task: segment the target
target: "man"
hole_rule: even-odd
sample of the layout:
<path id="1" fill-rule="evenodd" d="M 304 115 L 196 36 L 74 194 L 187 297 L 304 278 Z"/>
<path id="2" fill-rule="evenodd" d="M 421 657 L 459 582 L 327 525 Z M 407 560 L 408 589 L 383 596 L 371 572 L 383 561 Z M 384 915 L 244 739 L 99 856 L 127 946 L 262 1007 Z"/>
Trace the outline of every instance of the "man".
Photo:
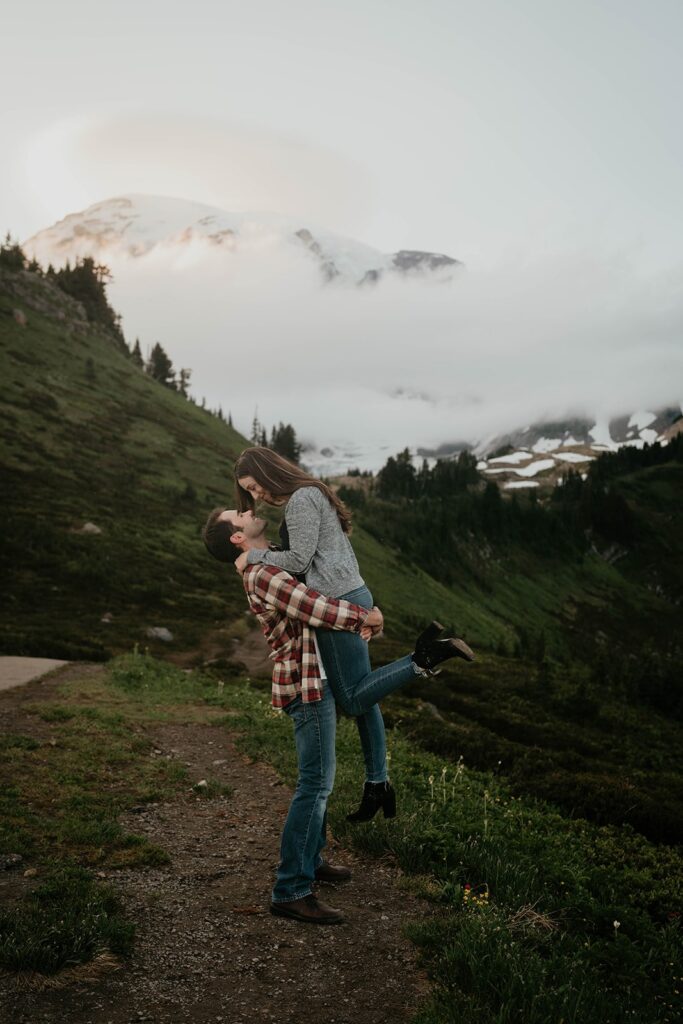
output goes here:
<path id="1" fill-rule="evenodd" d="M 350 880 L 350 870 L 325 863 L 321 853 L 326 844 L 327 801 L 332 789 L 335 771 L 336 705 L 316 651 L 315 628 L 339 629 L 358 632 L 367 640 L 382 629 L 383 617 L 377 606 L 369 610 L 344 600 L 324 597 L 276 566 L 256 563 L 247 566 L 241 574 L 248 600 L 263 629 L 274 660 L 271 703 L 292 718 L 298 759 L 299 777 L 281 837 L 280 858 L 269 909 L 274 914 L 316 924 L 338 924 L 344 920 L 342 913 L 318 901 L 311 888 L 316 881 L 337 883 Z M 451 657 L 472 655 L 462 640 L 435 640 L 443 628 L 434 622 L 417 640 L 414 653 L 374 672 L 361 681 L 354 696 L 358 706 L 369 706 L 418 675 L 429 674 L 435 665 Z M 252 513 L 218 508 L 210 514 L 202 534 L 207 548 L 218 560 L 233 564 L 242 552 L 266 547 L 267 522 Z"/>

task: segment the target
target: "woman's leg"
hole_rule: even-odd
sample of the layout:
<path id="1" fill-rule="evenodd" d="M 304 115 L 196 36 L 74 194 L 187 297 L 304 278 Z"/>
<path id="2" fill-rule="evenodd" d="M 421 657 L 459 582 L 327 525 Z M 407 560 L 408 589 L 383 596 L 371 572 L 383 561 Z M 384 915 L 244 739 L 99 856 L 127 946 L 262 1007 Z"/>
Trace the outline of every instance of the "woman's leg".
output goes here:
<path id="1" fill-rule="evenodd" d="M 284 709 L 293 722 L 298 762 L 298 779 L 295 793 L 291 802 L 281 837 L 280 858 L 271 899 L 273 903 L 293 901 L 311 894 L 316 869 L 322 862 L 322 850 L 326 844 L 327 801 L 333 787 L 335 767 L 336 707 L 331 688 L 324 684 L 322 700 L 304 703 L 299 697 Z"/>
<path id="2" fill-rule="evenodd" d="M 354 678 L 366 676 L 372 672 L 367 643 L 358 634 L 342 631 L 318 629 L 316 635 L 329 684 L 339 705 L 345 710 L 349 699 L 348 684 L 344 676 L 344 667 L 351 664 Z M 362 714 L 355 716 L 364 759 L 367 782 L 380 783 L 388 779 L 385 729 L 380 707 L 376 703 Z M 372 595 L 366 586 L 341 596 L 345 599 L 369 609 L 373 606 Z"/>
<path id="3" fill-rule="evenodd" d="M 373 671 L 371 669 L 367 644 L 357 633 L 318 629 L 316 633 L 325 669 L 337 702 L 345 712 L 355 717 L 365 715 L 382 699 L 423 673 L 409 655 Z M 365 607 L 371 607 L 361 600 L 363 588 L 342 596 Z"/>

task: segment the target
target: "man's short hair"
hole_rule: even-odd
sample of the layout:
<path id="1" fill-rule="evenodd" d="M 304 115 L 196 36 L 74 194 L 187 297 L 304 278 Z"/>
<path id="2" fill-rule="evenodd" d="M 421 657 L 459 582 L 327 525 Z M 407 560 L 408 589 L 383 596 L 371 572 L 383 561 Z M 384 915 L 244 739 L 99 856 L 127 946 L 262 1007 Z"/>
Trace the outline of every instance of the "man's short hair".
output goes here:
<path id="1" fill-rule="evenodd" d="M 202 538 L 209 553 L 221 562 L 234 563 L 242 552 L 239 547 L 231 542 L 230 537 L 241 529 L 236 524 L 229 520 L 219 520 L 220 515 L 226 511 L 225 507 L 219 507 L 212 510 L 202 530 Z"/>

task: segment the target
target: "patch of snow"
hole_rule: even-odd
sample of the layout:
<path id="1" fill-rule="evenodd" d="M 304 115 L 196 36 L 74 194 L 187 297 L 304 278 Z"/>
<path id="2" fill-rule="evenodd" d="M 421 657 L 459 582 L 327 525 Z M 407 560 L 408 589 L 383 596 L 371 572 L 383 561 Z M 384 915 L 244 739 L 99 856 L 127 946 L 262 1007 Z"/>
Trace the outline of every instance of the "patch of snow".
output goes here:
<path id="1" fill-rule="evenodd" d="M 556 459 L 566 462 L 575 463 L 589 461 L 591 461 L 596 457 L 584 454 L 572 452 L 567 452 L 565 453 L 557 453 L 555 456 Z"/>
<path id="2" fill-rule="evenodd" d="M 640 431 L 647 427 L 656 419 L 656 415 L 654 413 L 643 411 L 639 411 L 632 414 L 628 422 L 628 427 L 636 427 Z"/>
<path id="3" fill-rule="evenodd" d="M 645 429 L 641 428 L 640 431 L 640 436 L 642 440 L 651 445 L 657 438 L 657 432 L 653 429 L 649 428 Z"/>
<path id="4" fill-rule="evenodd" d="M 477 463 L 476 468 L 478 471 L 482 471 L 486 469 L 487 467 L 487 462 L 484 460 L 482 460 Z"/>
<path id="5" fill-rule="evenodd" d="M 597 444 L 603 445 L 609 450 L 615 451 L 620 446 L 612 439 L 609 428 L 609 422 L 605 419 L 601 419 L 596 421 L 592 428 L 588 432 L 589 434 Z"/>
<path id="6" fill-rule="evenodd" d="M 572 435 L 569 435 L 569 437 L 565 439 L 560 447 L 570 447 L 575 446 L 582 443 L 574 439 Z"/>
<path id="7" fill-rule="evenodd" d="M 520 462 L 527 461 L 532 458 L 532 454 L 528 451 L 518 451 L 507 455 L 491 459 L 490 462 L 495 464 L 502 463 L 516 464 Z"/>
<path id="8" fill-rule="evenodd" d="M 624 441 L 622 447 L 632 447 L 641 449 L 645 446 L 645 441 L 641 438 L 638 438 Z"/>
<path id="9" fill-rule="evenodd" d="M 534 476 L 538 473 L 555 466 L 555 460 L 551 458 L 538 460 L 524 467 L 517 468 L 513 471 L 519 476 L 529 477 Z"/>
<path id="10" fill-rule="evenodd" d="M 504 489 L 510 489 L 531 488 L 538 487 L 539 483 L 536 481 L 512 481 L 504 484 Z"/>
<path id="11" fill-rule="evenodd" d="M 531 450 L 536 453 L 545 453 L 557 449 L 562 443 L 561 438 L 548 438 L 542 437 L 536 441 Z"/>

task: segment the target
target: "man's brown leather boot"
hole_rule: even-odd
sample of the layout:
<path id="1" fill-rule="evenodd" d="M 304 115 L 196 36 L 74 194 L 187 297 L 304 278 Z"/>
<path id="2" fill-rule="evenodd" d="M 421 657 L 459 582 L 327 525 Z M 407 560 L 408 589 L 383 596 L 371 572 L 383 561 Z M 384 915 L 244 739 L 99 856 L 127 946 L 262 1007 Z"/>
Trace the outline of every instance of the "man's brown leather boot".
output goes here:
<path id="1" fill-rule="evenodd" d="M 296 900 L 270 904 L 270 911 L 273 915 L 291 918 L 305 923 L 320 924 L 339 924 L 345 921 L 343 914 L 339 911 L 328 906 L 317 899 L 314 895 L 311 894 Z"/>
<path id="2" fill-rule="evenodd" d="M 315 869 L 315 881 L 336 884 L 341 884 L 350 881 L 352 876 L 352 872 L 349 868 L 341 866 L 335 867 L 324 861 L 321 865 Z"/>

